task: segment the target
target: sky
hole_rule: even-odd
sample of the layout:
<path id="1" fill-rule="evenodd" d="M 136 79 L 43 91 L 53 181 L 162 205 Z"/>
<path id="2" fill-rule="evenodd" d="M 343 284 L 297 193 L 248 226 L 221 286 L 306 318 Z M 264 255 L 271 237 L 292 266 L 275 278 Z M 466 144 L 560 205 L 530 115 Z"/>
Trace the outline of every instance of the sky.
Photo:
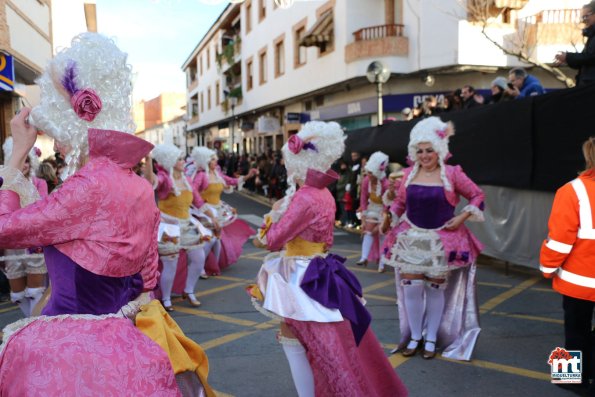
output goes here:
<path id="1" fill-rule="evenodd" d="M 133 66 L 134 80 L 134 101 L 153 99 L 163 92 L 186 92 L 186 79 L 181 67 L 210 27 L 216 20 L 228 3 L 227 1 L 209 0 L 96 0 L 98 32 L 113 38 L 121 50 L 129 54 L 128 62 Z M 209 5 L 208 2 L 220 4 Z"/>

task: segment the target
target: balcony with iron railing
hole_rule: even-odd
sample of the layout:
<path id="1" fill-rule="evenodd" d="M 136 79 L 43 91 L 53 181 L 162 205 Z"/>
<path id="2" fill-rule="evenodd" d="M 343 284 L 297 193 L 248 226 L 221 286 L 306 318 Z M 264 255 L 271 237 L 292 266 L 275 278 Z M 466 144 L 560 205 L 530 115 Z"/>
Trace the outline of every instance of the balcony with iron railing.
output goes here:
<path id="1" fill-rule="evenodd" d="M 389 24 L 387 25 L 381 25 L 362 28 L 353 33 L 354 41 L 346 45 L 345 52 L 345 61 L 349 63 L 360 59 L 371 58 L 386 56 L 408 56 L 408 38 L 403 37 L 404 25 L 398 24 Z"/>

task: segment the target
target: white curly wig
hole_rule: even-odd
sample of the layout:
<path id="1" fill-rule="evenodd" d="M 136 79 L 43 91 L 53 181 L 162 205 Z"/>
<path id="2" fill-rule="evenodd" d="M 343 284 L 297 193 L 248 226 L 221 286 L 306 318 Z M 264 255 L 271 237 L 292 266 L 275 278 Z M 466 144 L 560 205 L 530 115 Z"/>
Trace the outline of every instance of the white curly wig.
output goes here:
<path id="1" fill-rule="evenodd" d="M 63 49 L 50 61 L 44 72 L 36 81 L 41 90 L 41 100 L 39 105 L 33 108 L 30 118 L 30 123 L 54 139 L 61 145 L 71 149 L 66 157 L 66 166 L 62 178 L 72 175 L 80 165 L 81 160 L 88 155 L 88 128 L 107 129 L 130 133 L 135 131 L 131 110 L 131 67 L 127 63 L 127 54 L 119 50 L 112 40 L 100 34 L 94 33 L 83 33 L 73 38 L 70 48 Z M 85 89 L 92 89 L 102 101 L 102 109 L 91 122 L 78 117 L 71 104 L 69 92 L 77 92 Z"/>
<path id="2" fill-rule="evenodd" d="M 379 150 L 371 155 L 366 164 L 365 170 L 377 178 L 382 179 L 386 178 L 386 171 L 389 165 L 389 156 Z"/>
<path id="3" fill-rule="evenodd" d="M 178 159 L 183 156 L 183 151 L 175 145 L 166 143 L 156 145 L 152 152 L 152 157 L 164 168 L 168 171 L 170 178 L 174 181 L 173 173 L 173 169 Z M 188 190 L 192 191 L 192 190 L 185 176 L 183 174 L 182 178 Z M 173 182 L 173 190 L 175 195 L 177 196 L 181 193 L 179 190 Z"/>
<path id="4" fill-rule="evenodd" d="M 333 163 L 343 154 L 345 147 L 344 141 L 346 137 L 342 129 L 338 123 L 334 122 L 311 121 L 305 124 L 301 130 L 296 134 L 298 138 L 307 144 L 297 153 L 292 152 L 289 147 L 289 142 L 282 147 L 282 151 L 285 161 L 288 177 L 288 187 L 286 194 L 277 214 L 272 214 L 275 221 L 286 211 L 293 195 L 297 191 L 297 181 L 305 181 L 308 168 L 323 172 L 327 172 Z"/>
<path id="5" fill-rule="evenodd" d="M 410 140 L 408 146 L 408 156 L 410 161 L 414 162 L 414 167 L 407 179 L 404 186 L 408 186 L 418 172 L 420 167 L 417 157 L 418 144 L 423 143 L 430 143 L 438 155 L 438 161 L 440 168 L 441 179 L 446 190 L 452 190 L 450 183 L 446 177 L 445 162 L 448 158 L 450 153 L 448 147 L 450 136 L 454 135 L 454 125 L 450 122 L 445 123 L 439 117 L 429 117 L 417 123 L 412 130 L 410 134 Z"/>
<path id="6" fill-rule="evenodd" d="M 206 147 L 202 146 L 198 146 L 193 149 L 191 153 L 191 156 L 197 167 L 197 171 L 203 170 L 208 171 L 209 170 L 208 165 L 211 160 L 215 157 L 216 159 L 217 155 L 216 152 Z"/>
<path id="7" fill-rule="evenodd" d="M 35 147 L 30 150 L 28 155 L 30 167 L 30 174 L 29 172 L 30 177 L 36 173 L 40 163 L 39 158 L 36 152 L 36 148 Z M 2 146 L 4 155 L 4 161 L 6 165 L 12 155 L 13 145 L 13 140 L 12 136 L 7 138 Z"/>
<path id="8" fill-rule="evenodd" d="M 309 168 L 317 170 L 325 173 L 331 166 L 343 153 L 345 148 L 344 141 L 346 138 L 343 131 L 338 123 L 334 122 L 311 121 L 305 124 L 297 134 L 302 141 L 310 143 L 314 145 L 315 149 L 302 149 L 299 153 L 295 154 L 289 150 L 288 143 L 283 146 L 282 150 L 289 179 L 295 182 L 298 180 L 305 180 L 306 174 Z"/>

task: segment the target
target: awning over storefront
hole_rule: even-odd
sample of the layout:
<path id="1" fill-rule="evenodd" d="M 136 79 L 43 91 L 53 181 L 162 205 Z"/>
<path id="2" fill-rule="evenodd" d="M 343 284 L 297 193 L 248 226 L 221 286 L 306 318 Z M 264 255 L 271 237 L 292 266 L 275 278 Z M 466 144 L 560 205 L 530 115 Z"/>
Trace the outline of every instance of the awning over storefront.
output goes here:
<path id="1" fill-rule="evenodd" d="M 528 2 L 530 0 L 494 0 L 495 5 L 498 9 L 499 8 L 522 9 Z"/>
<path id="2" fill-rule="evenodd" d="M 315 23 L 305 35 L 300 42 L 300 46 L 310 47 L 313 46 L 320 47 L 327 44 L 332 39 L 333 29 L 333 13 L 331 9 L 320 16 L 318 20 Z"/>

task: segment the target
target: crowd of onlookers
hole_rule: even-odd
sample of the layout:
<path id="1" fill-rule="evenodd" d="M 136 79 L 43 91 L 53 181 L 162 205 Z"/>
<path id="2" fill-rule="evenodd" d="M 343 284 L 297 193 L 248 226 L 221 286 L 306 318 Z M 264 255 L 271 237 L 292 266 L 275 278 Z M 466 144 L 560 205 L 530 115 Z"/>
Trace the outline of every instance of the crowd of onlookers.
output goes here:
<path id="1" fill-rule="evenodd" d="M 405 120 L 434 116 L 448 112 L 472 108 L 484 105 L 494 104 L 504 101 L 528 97 L 545 93 L 545 90 L 539 80 L 534 76 L 530 74 L 523 68 L 518 67 L 510 70 L 507 78 L 500 76 L 495 78 L 490 85 L 490 94 L 485 96 L 477 92 L 474 87 L 470 85 L 466 85 L 444 96 L 440 102 L 435 96 L 426 96 L 422 102 L 412 109 L 406 107 L 402 112 Z"/>

